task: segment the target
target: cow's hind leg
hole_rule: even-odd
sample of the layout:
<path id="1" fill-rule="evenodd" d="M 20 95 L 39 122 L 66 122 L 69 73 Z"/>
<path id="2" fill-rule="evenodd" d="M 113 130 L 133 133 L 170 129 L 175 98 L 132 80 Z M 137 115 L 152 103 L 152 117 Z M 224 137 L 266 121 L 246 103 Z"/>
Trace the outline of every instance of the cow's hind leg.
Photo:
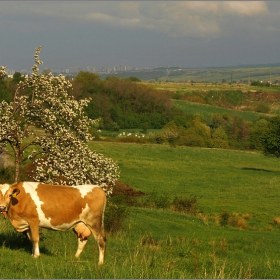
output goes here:
<path id="1" fill-rule="evenodd" d="M 76 253 L 75 256 L 77 258 L 79 257 L 88 241 L 87 238 L 83 239 L 82 239 L 78 237 L 78 248 Z"/>
<path id="2" fill-rule="evenodd" d="M 98 227 L 92 226 L 94 227 L 90 227 L 92 233 L 94 237 L 98 244 L 99 250 L 99 260 L 98 264 L 101 265 L 103 264 L 104 260 L 105 251 L 106 241 L 106 237 L 105 233 L 104 228 L 103 226 L 99 227 L 98 225 Z"/>

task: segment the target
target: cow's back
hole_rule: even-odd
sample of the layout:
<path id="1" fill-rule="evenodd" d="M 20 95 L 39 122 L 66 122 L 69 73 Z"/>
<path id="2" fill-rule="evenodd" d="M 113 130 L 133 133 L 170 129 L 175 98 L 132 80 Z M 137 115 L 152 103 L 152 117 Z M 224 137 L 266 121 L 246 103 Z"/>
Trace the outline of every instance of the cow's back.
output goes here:
<path id="1" fill-rule="evenodd" d="M 53 228 L 58 227 L 63 229 L 63 227 L 70 228 L 74 222 L 79 220 L 82 212 L 86 207 L 86 202 L 82 197 L 81 193 L 78 188 L 63 186 L 55 185 L 39 184 L 36 190 L 37 191 L 37 195 L 36 199 L 39 201 L 35 202 L 39 205 L 38 210 L 40 221 L 41 226 L 48 226 Z"/>

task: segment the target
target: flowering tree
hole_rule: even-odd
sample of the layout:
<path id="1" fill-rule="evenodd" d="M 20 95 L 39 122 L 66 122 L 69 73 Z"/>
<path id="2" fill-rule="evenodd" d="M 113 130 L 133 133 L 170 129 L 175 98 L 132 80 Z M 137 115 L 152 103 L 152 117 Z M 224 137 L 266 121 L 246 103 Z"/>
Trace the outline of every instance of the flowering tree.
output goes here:
<path id="1" fill-rule="evenodd" d="M 8 67 L 4 66 L 1 66 L 0 69 L 0 80 L 5 80 L 3 79 L 7 76 L 6 72 L 6 68 Z"/>
<path id="2" fill-rule="evenodd" d="M 19 82 L 16 89 L 13 102 L 1 101 L 0 106 L 0 147 L 11 146 L 15 160 L 15 169 L 14 182 L 20 181 L 20 168 L 24 162 L 29 159 L 34 163 L 34 169 L 32 173 L 32 179 L 47 183 L 72 184 L 82 184 L 89 183 L 101 185 L 105 190 L 110 191 L 111 187 L 119 176 L 119 170 L 116 163 L 100 154 L 89 150 L 86 144 L 92 138 L 89 132 L 89 126 L 97 121 L 89 119 L 84 113 L 84 109 L 89 103 L 88 99 L 78 101 L 68 94 L 67 89 L 71 88 L 71 84 L 62 74 L 56 77 L 51 73 L 44 75 L 39 73 L 39 65 L 43 63 L 38 59 L 41 47 L 37 47 L 35 54 L 35 63 L 32 69 L 32 75 Z M 2 67 L 4 73 L 6 69 Z M 29 157 L 24 155 L 29 153 Z M 33 151 L 30 150 L 33 145 Z"/>

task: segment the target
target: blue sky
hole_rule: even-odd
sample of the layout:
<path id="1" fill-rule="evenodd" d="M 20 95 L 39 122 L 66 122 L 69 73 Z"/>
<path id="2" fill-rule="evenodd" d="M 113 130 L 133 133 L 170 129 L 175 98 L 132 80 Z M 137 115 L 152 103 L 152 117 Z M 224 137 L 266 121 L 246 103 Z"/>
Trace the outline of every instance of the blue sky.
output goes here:
<path id="1" fill-rule="evenodd" d="M 40 58 L 44 63 L 43 67 L 55 69 L 63 69 L 75 66 L 85 67 L 90 66 L 126 65 L 134 67 L 154 67 L 158 65 L 180 66 L 193 68 L 230 66 L 244 64 L 255 64 L 280 63 L 280 1 L 162 1 L 0 1 L 0 64 L 16 70 L 30 69 L 34 63 L 33 55 L 37 46 L 42 45 Z"/>

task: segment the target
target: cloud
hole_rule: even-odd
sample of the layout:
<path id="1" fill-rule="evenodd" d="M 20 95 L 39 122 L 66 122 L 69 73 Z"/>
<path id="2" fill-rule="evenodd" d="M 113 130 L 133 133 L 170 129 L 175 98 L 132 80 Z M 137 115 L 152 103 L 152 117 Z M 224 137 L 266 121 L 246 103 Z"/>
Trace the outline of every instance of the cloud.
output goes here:
<path id="1" fill-rule="evenodd" d="M 242 2 L 236 1 L 229 1 L 227 2 L 222 2 L 223 10 L 228 13 L 234 13 L 238 15 L 252 16 L 257 15 L 268 12 L 267 4 L 265 2 L 261 1 L 240 1 Z"/>
<path id="2" fill-rule="evenodd" d="M 44 17 L 54 24 L 55 20 L 70 22 L 73 24 L 79 23 L 92 24 L 99 24 L 115 28 L 124 28 L 130 30 L 146 30 L 161 33 L 167 36 L 175 38 L 186 38 L 190 37 L 201 38 L 219 38 L 225 36 L 229 36 L 245 32 L 253 34 L 260 32 L 275 32 L 279 31 L 279 13 L 269 16 L 276 11 L 271 11 L 265 1 L 135 1 L 36 1 L 28 1 L 18 2 L 10 1 L 10 3 L 5 2 L 1 3 L 0 18 L 0 24 L 5 20 L 6 25 L 8 20 L 6 15 L 12 15 L 10 22 L 20 22 L 20 26 L 28 25 L 27 20 L 28 19 L 38 22 L 37 29 L 40 25 L 40 22 L 44 22 Z M 25 16 L 26 20 L 19 21 Z"/>
<path id="3" fill-rule="evenodd" d="M 93 12 L 87 12 L 81 16 L 85 19 L 94 23 L 101 23 L 116 27 L 131 29 L 140 29 L 153 31 L 165 34 L 166 36 L 183 38 L 188 37 L 194 37 L 199 38 L 207 37 L 212 38 L 232 35 L 234 23 L 237 23 L 237 27 L 246 32 L 246 26 L 248 26 L 248 32 L 254 32 L 254 26 L 248 22 L 254 20 L 257 28 L 259 23 L 269 12 L 266 2 L 258 1 L 216 1 L 214 2 L 206 1 L 140 1 L 138 2 L 110 2 L 102 7 L 98 5 L 92 7 Z M 272 26 L 268 24 L 262 26 L 263 30 L 266 29 L 269 31 L 273 30 Z"/>

